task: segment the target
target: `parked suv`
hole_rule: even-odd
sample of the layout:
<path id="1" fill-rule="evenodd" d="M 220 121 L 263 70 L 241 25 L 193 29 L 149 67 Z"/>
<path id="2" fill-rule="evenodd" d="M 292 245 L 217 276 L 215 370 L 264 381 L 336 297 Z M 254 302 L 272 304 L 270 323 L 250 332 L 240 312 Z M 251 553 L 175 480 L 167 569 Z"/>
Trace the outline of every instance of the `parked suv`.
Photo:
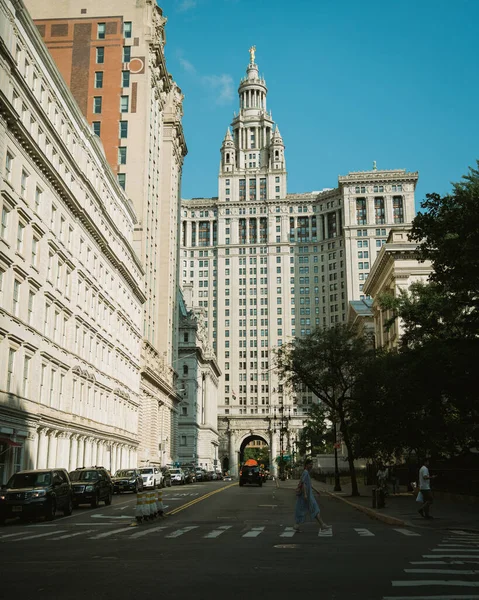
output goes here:
<path id="1" fill-rule="evenodd" d="M 159 467 L 155 466 L 148 467 L 143 467 L 139 469 L 142 475 L 144 488 L 153 488 L 153 489 L 162 487 L 162 473 Z"/>
<path id="2" fill-rule="evenodd" d="M 121 470 L 118 470 L 112 478 L 114 489 L 114 493 L 119 493 L 126 491 L 131 491 L 135 493 L 139 491 L 143 491 L 143 482 L 142 475 L 139 469 L 125 469 Z"/>
<path id="3" fill-rule="evenodd" d="M 14 474 L 0 492 L 0 524 L 4 524 L 5 519 L 17 517 L 27 520 L 43 515 L 47 520 L 53 520 L 58 508 L 66 515 L 70 515 L 73 509 L 72 486 L 67 471 L 62 469 L 21 471 Z"/>
<path id="4" fill-rule="evenodd" d="M 262 487 L 263 479 L 261 475 L 259 466 L 252 466 L 242 465 L 239 476 L 239 485 L 242 486 L 246 483 L 251 484 L 256 484 Z"/>
<path id="5" fill-rule="evenodd" d="M 185 473 L 184 473 L 183 469 L 179 468 L 173 468 L 175 469 L 170 469 L 171 477 L 172 484 L 176 484 L 183 485 L 186 483 Z"/>
<path id="6" fill-rule="evenodd" d="M 104 501 L 106 505 L 110 505 L 112 501 L 113 491 L 113 484 L 109 474 L 105 468 L 96 466 L 85 468 L 78 468 L 74 471 L 70 472 L 70 478 L 72 483 L 73 493 L 73 502 L 75 507 L 81 504 L 90 504 L 92 508 L 96 508 L 100 501 Z"/>

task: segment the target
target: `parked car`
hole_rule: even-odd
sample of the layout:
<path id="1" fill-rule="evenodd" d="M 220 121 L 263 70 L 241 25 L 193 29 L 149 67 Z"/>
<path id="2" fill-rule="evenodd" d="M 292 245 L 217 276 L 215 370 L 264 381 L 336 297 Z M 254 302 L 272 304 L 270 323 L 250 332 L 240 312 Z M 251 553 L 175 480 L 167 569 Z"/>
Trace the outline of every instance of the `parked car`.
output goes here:
<path id="1" fill-rule="evenodd" d="M 151 488 L 153 489 L 162 487 L 162 473 L 159 467 L 155 466 L 151 466 L 149 467 L 145 467 L 139 468 L 142 476 L 144 488 Z"/>
<path id="2" fill-rule="evenodd" d="M 245 484 L 256 484 L 261 488 L 263 481 L 260 471 L 260 467 L 256 465 L 242 465 L 239 475 L 239 486 L 243 486 Z"/>
<path id="3" fill-rule="evenodd" d="M 73 503 L 75 507 L 81 504 L 90 504 L 92 508 L 96 508 L 100 501 L 104 501 L 105 505 L 111 505 L 113 494 L 113 483 L 107 470 L 102 467 L 81 467 L 69 473 L 72 484 L 73 492 Z"/>
<path id="4" fill-rule="evenodd" d="M 205 471 L 203 469 L 199 468 L 200 469 L 196 469 L 195 473 L 196 479 L 196 481 L 203 481 L 205 480 L 204 475 Z"/>
<path id="5" fill-rule="evenodd" d="M 136 493 L 139 491 L 143 491 L 143 482 L 142 475 L 139 469 L 123 469 L 116 472 L 112 479 L 112 481 L 114 488 L 114 492 L 119 494 L 126 491 L 130 491 Z"/>
<path id="6" fill-rule="evenodd" d="M 223 480 L 226 481 L 231 481 L 233 480 L 233 476 L 231 474 L 227 473 L 223 476 Z"/>
<path id="7" fill-rule="evenodd" d="M 171 487 L 172 484 L 171 479 L 171 473 L 168 467 L 163 467 L 161 468 L 162 476 L 163 476 L 162 483 L 163 487 Z"/>
<path id="8" fill-rule="evenodd" d="M 176 484 L 183 485 L 186 483 L 186 480 L 184 471 L 180 468 L 174 468 L 170 470 L 171 476 L 171 480 L 172 484 Z"/>
<path id="9" fill-rule="evenodd" d="M 219 471 L 217 471 L 216 474 L 217 480 L 223 480 L 223 474 Z"/>
<path id="10" fill-rule="evenodd" d="M 23 520 L 29 520 L 42 515 L 49 521 L 54 519 L 57 510 L 61 510 L 64 515 L 71 515 L 73 508 L 72 486 L 67 471 L 63 469 L 48 469 L 46 470 L 27 470 L 18 472 L 12 476 L 0 492 L 0 524 L 4 525 L 5 519 L 18 517 Z"/>

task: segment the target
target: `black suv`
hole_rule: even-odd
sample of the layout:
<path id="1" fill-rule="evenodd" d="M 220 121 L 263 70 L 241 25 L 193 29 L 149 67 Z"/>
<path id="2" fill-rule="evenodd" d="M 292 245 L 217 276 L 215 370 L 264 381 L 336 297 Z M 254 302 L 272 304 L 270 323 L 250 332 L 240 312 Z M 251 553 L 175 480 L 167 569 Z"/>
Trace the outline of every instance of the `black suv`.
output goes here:
<path id="1" fill-rule="evenodd" d="M 0 524 L 4 524 L 6 519 L 18 517 L 23 520 L 27 521 L 39 516 L 43 516 L 48 520 L 53 520 L 58 509 L 62 511 L 64 515 L 71 515 L 73 508 L 72 486 L 67 471 L 62 469 L 48 469 L 44 470 L 21 471 L 14 474 L 0 492 Z"/>
<path id="2" fill-rule="evenodd" d="M 70 479 L 72 483 L 74 507 L 80 504 L 90 504 L 92 508 L 96 508 L 100 501 L 104 501 L 106 505 L 110 505 L 112 501 L 113 491 L 113 484 L 109 474 L 105 468 L 96 466 L 79 468 L 74 471 L 70 472 Z"/>
<path id="3" fill-rule="evenodd" d="M 135 493 L 139 491 L 143 491 L 143 481 L 141 472 L 137 469 L 125 469 L 121 470 L 118 470 L 111 479 L 114 487 L 114 492 L 119 494 L 125 491 L 131 491 Z"/>
<path id="4" fill-rule="evenodd" d="M 256 484 L 262 487 L 263 479 L 261 475 L 259 466 L 250 466 L 242 465 L 239 476 L 239 485 L 242 486 L 246 483 L 251 484 Z"/>

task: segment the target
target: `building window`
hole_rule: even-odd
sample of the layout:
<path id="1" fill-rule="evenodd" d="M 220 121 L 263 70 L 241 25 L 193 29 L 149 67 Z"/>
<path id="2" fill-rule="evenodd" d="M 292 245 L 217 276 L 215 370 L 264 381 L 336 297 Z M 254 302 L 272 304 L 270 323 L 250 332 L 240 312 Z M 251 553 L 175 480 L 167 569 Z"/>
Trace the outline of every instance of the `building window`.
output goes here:
<path id="1" fill-rule="evenodd" d="M 92 124 L 93 133 L 98 136 L 100 136 L 101 130 L 101 122 L 97 121 L 93 121 Z"/>
<path id="2" fill-rule="evenodd" d="M 8 207 L 3 206 L 2 211 L 1 221 L 0 228 L 0 237 L 1 237 L 5 239 L 7 236 L 9 213 L 10 211 L 6 208 Z"/>
<path id="3" fill-rule="evenodd" d="M 119 124 L 119 136 L 124 139 L 128 137 L 128 121 L 120 121 Z"/>
<path id="4" fill-rule="evenodd" d="M 93 98 L 93 113 L 96 114 L 101 114 L 102 110 L 102 98 L 101 96 L 97 96 Z"/>
<path id="5" fill-rule="evenodd" d="M 104 62 L 104 47 L 97 47 L 96 50 L 96 63 L 99 64 L 103 64 Z"/>
<path id="6" fill-rule="evenodd" d="M 118 173 L 117 178 L 118 176 L 118 182 L 120 186 L 124 191 L 126 187 L 126 174 L 124 173 Z"/>
<path id="7" fill-rule="evenodd" d="M 123 71 L 122 72 L 122 87 L 125 88 L 130 86 L 130 71 L 126 70 L 125 70 Z"/>
<path id="8" fill-rule="evenodd" d="M 28 323 L 31 324 L 33 319 L 34 305 L 35 297 L 35 293 L 31 290 L 29 291 L 28 306 Z"/>
<path id="9" fill-rule="evenodd" d="M 97 71 L 99 72 L 95 72 L 94 87 L 98 89 L 103 88 L 103 72 L 101 71 Z"/>
<path id="10" fill-rule="evenodd" d="M 23 380 L 22 395 L 24 398 L 28 397 L 29 391 L 28 387 L 31 356 L 26 355 L 24 359 Z"/>
<path id="11" fill-rule="evenodd" d="M 38 263 L 38 246 L 39 240 L 34 235 L 32 239 L 31 256 L 31 262 L 32 266 L 37 267 Z"/>
<path id="12" fill-rule="evenodd" d="M 24 199 L 26 197 L 28 180 L 28 173 L 24 170 L 22 170 L 21 177 L 21 195 Z"/>
<path id="13" fill-rule="evenodd" d="M 19 310 L 19 299 L 20 287 L 20 283 L 16 278 L 14 281 L 13 291 L 12 304 L 12 312 L 14 316 L 18 316 Z"/>
<path id="14" fill-rule="evenodd" d="M 9 352 L 8 360 L 7 375 L 7 383 L 6 387 L 8 392 L 14 392 L 13 388 L 15 367 L 15 362 L 16 350 L 10 347 Z"/>
<path id="15" fill-rule="evenodd" d="M 125 147 L 119 147 L 118 150 L 118 164 L 126 164 L 127 152 L 127 148 Z"/>
<path id="16" fill-rule="evenodd" d="M 38 208 L 39 209 L 42 196 L 42 190 L 38 187 L 36 187 L 35 192 L 35 208 L 38 212 Z"/>
<path id="17" fill-rule="evenodd" d="M 120 97 L 120 111 L 121 113 L 125 113 L 128 112 L 129 104 L 129 96 L 125 96 L 125 95 Z"/>
<path id="18" fill-rule="evenodd" d="M 123 49 L 123 63 L 127 63 L 131 61 L 131 47 L 129 46 L 124 46 Z"/>
<path id="19" fill-rule="evenodd" d="M 123 34 L 125 38 L 131 38 L 132 36 L 132 22 L 127 22 L 129 21 L 123 23 Z"/>
<path id="20" fill-rule="evenodd" d="M 97 26 L 97 39 L 105 39 L 106 27 L 105 23 L 98 23 Z"/>
<path id="21" fill-rule="evenodd" d="M 365 225 L 367 222 L 366 199 L 364 198 L 357 198 L 356 201 L 356 210 L 357 224 L 360 225 Z"/>
<path id="22" fill-rule="evenodd" d="M 25 225 L 20 221 L 18 224 L 17 233 L 17 237 L 16 248 L 17 252 L 22 253 L 23 248 L 24 236 Z"/>
<path id="23" fill-rule="evenodd" d="M 11 182 L 12 178 L 13 159 L 14 159 L 13 155 L 7 151 L 6 156 L 6 164 L 5 168 L 6 172 L 6 177 L 7 181 Z"/>
<path id="24" fill-rule="evenodd" d="M 403 198 L 400 196 L 393 196 L 393 213 L 394 223 L 396 224 L 405 222 L 404 221 Z"/>

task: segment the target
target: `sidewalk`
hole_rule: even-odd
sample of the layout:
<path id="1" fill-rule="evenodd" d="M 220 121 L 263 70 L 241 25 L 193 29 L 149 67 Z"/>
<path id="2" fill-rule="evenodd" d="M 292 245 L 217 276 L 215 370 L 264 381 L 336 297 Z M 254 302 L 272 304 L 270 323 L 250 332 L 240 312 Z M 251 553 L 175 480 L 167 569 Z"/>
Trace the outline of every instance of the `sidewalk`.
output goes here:
<path id="1" fill-rule="evenodd" d="M 430 529 L 459 529 L 479 533 L 479 504 L 475 504 L 463 502 L 455 502 L 449 499 L 437 497 L 431 510 L 434 519 L 430 520 L 423 519 L 417 512 L 420 505 L 412 494 L 404 491 L 396 495 L 391 495 L 386 498 L 386 506 L 380 509 L 372 508 L 372 490 L 374 486 L 367 486 L 358 482 L 360 497 L 351 497 L 351 483 L 341 483 L 342 492 L 333 492 L 334 486 L 313 479 L 313 487 L 316 491 L 348 504 L 358 510 L 367 514 L 371 517 L 392 525 L 414 527 L 422 527 Z M 294 489 L 299 481 L 292 479 L 284 481 L 276 480 L 278 487 L 283 488 Z"/>

